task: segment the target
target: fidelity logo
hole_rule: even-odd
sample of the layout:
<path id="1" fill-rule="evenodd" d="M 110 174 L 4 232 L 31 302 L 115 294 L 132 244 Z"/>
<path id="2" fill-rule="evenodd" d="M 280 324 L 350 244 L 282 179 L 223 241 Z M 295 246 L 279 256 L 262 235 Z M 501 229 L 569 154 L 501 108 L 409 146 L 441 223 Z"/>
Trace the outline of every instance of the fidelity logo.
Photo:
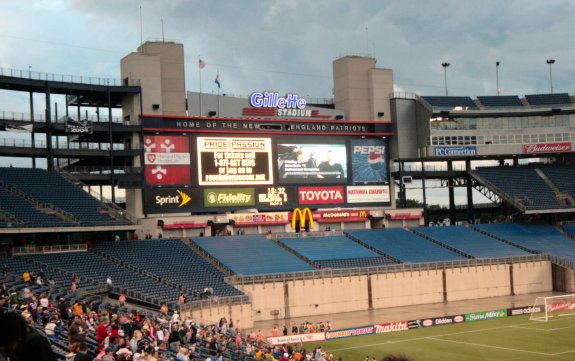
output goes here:
<path id="1" fill-rule="evenodd" d="M 191 197 L 187 194 L 181 190 L 177 190 L 178 195 L 170 196 L 161 196 L 159 195 L 155 197 L 155 203 L 160 206 L 169 205 L 173 205 L 177 204 L 179 208 L 185 205 L 191 201 Z"/>

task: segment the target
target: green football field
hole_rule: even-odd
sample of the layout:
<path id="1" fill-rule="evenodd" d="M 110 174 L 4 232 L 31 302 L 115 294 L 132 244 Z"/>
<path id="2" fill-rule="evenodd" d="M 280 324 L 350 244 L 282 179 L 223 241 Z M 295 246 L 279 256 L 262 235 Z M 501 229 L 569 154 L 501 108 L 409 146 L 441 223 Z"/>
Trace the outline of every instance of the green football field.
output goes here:
<path id="1" fill-rule="evenodd" d="M 553 319 L 547 322 L 529 321 L 529 315 L 474 322 L 415 329 L 400 332 L 343 338 L 334 340 L 305 344 L 308 351 L 319 344 L 329 354 L 333 354 L 336 360 L 341 356 L 344 361 L 364 361 L 366 356 L 374 357 L 379 361 L 386 355 L 402 353 L 413 358 L 417 361 L 426 360 L 440 360 L 444 361 L 457 360 L 471 361 L 512 360 L 524 361 L 535 360 L 575 360 L 575 317 L 566 317 Z"/>

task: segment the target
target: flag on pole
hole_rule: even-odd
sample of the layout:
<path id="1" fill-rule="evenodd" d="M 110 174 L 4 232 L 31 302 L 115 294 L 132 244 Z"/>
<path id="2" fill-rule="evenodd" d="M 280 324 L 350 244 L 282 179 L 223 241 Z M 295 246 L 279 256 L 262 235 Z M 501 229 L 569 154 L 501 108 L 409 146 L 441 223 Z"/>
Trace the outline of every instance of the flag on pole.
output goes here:
<path id="1" fill-rule="evenodd" d="M 203 69 L 206 65 L 206 64 L 203 60 L 199 59 L 199 64 L 198 62 L 199 69 Z"/>
<path id="2" fill-rule="evenodd" d="M 218 89 L 222 87 L 221 86 L 219 72 L 218 72 L 214 82 L 215 82 L 216 85 L 217 83 Z"/>

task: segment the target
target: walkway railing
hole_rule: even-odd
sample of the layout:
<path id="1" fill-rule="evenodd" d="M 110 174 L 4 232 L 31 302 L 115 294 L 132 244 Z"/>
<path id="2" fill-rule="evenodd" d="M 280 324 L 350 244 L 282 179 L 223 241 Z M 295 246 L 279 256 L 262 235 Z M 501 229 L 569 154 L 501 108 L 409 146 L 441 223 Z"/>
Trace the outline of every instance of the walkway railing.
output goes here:
<path id="1" fill-rule="evenodd" d="M 95 85 L 110 86 L 133 85 L 139 85 L 139 80 L 134 80 L 130 83 L 124 84 L 121 79 L 115 78 L 96 77 L 79 75 L 72 75 L 48 73 L 32 71 L 31 69 L 26 70 L 7 68 L 0 68 L 0 76 L 5 76 L 29 79 L 47 81 L 51 81 Z"/>

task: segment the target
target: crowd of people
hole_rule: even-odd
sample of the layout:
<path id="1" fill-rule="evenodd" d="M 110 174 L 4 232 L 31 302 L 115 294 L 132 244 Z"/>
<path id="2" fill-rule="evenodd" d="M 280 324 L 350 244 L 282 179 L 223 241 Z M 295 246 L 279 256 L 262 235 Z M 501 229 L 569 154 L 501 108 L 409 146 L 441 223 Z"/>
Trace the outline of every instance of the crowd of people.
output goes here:
<path id="1" fill-rule="evenodd" d="M 135 360 L 146 361 L 167 360 L 188 361 L 194 359 L 209 361 L 246 360 L 281 361 L 335 361 L 333 355 L 327 354 L 319 347 L 309 351 L 301 344 L 275 346 L 268 343 L 262 331 L 252 334 L 243 332 L 239 320 L 229 321 L 223 316 L 217 324 L 199 322 L 183 317 L 176 311 L 170 312 L 164 304 L 158 312 L 145 312 L 136 309 L 128 310 L 124 299 L 118 304 L 83 298 L 76 294 L 74 285 L 82 281 L 76 275 L 72 280 L 72 288 L 68 290 L 68 297 L 55 297 L 55 285 L 49 276 L 45 285 L 43 271 L 37 273 L 25 271 L 22 277 L 22 283 L 11 290 L 3 283 L 0 288 L 0 361 L 22 361 L 26 360 L 51 361 L 56 360 L 56 352 L 67 361 L 84 361 L 88 360 L 117 361 Z M 290 330 L 284 324 L 281 334 L 286 335 L 329 331 L 332 327 L 329 321 L 315 323 L 307 322 L 292 325 Z M 267 336 L 279 336 L 280 331 L 276 325 Z M 113 284 L 109 276 L 106 284 Z"/>

